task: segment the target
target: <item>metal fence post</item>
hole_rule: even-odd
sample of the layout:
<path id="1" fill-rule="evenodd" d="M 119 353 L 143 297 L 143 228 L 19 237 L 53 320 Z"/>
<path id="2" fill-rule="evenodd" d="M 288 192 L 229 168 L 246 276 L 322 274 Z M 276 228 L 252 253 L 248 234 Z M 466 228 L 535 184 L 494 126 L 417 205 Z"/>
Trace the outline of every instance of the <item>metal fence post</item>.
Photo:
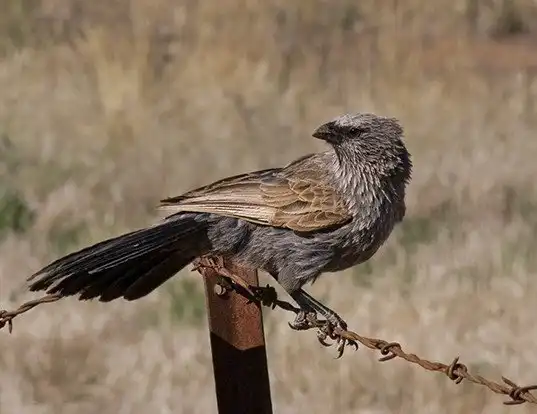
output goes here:
<path id="1" fill-rule="evenodd" d="M 272 407 L 261 308 L 257 303 L 248 303 L 247 299 L 238 294 L 231 292 L 222 292 L 221 287 L 217 284 L 218 276 L 215 270 L 210 268 L 203 268 L 206 295 L 212 355 L 218 408 L 218 414 L 272 414 Z M 258 286 L 258 278 L 257 271 L 246 270 L 237 266 L 230 262 L 225 262 L 224 266 L 227 270 L 240 277 L 250 285 Z"/>

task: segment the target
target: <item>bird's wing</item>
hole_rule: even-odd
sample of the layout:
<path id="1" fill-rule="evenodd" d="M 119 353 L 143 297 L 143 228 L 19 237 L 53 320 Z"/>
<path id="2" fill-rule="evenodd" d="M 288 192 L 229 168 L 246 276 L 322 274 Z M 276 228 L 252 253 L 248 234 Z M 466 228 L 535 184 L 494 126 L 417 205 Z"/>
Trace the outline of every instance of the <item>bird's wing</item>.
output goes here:
<path id="1" fill-rule="evenodd" d="M 161 200 L 161 207 L 176 212 L 199 212 L 212 213 L 241 219 L 259 224 L 291 229 L 296 231 L 305 232 L 319 230 L 346 222 L 351 217 L 336 191 L 328 184 L 322 165 L 314 156 L 306 156 L 283 168 L 263 170 L 227 178 L 189 192 L 181 196 Z"/>

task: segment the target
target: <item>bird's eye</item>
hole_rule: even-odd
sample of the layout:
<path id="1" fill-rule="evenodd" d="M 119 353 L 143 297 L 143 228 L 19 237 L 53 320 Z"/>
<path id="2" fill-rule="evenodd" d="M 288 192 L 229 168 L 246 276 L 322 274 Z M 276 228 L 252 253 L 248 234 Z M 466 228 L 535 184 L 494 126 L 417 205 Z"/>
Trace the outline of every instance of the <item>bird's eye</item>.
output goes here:
<path id="1" fill-rule="evenodd" d="M 358 135 L 366 131 L 364 130 L 366 129 L 359 127 L 353 127 L 350 129 L 350 133 L 353 135 Z"/>

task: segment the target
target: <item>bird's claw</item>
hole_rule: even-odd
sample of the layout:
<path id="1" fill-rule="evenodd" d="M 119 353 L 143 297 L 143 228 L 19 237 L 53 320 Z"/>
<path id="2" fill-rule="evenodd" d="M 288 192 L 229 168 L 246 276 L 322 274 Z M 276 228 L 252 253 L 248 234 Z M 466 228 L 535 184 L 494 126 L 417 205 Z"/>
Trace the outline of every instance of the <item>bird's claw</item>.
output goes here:
<path id="1" fill-rule="evenodd" d="M 293 322 L 288 323 L 291 329 L 296 330 L 307 330 L 316 327 L 318 322 L 317 315 L 313 312 L 308 312 L 301 310 L 297 314 Z"/>
<path id="2" fill-rule="evenodd" d="M 320 328 L 317 332 L 317 338 L 320 344 L 326 347 L 329 347 L 333 344 L 328 342 L 327 341 L 328 335 L 321 329 Z"/>
<path id="3" fill-rule="evenodd" d="M 337 345 L 337 352 L 338 354 L 336 358 L 337 359 L 341 358 L 347 345 L 353 346 L 355 351 L 359 350 L 358 349 L 358 344 L 355 340 L 344 338 L 340 335 L 336 341 Z"/>
<path id="4" fill-rule="evenodd" d="M 347 326 L 345 322 L 340 320 L 336 323 L 329 321 L 325 321 L 323 326 L 319 327 L 317 334 L 317 339 L 322 345 L 327 347 L 336 344 L 337 355 L 336 359 L 341 358 L 344 352 L 347 345 L 353 346 L 358 351 L 358 343 L 354 340 L 343 337 L 340 333 L 336 332 L 336 327 L 343 331 L 347 331 Z M 335 342 L 329 343 L 326 339 L 330 339 Z"/>

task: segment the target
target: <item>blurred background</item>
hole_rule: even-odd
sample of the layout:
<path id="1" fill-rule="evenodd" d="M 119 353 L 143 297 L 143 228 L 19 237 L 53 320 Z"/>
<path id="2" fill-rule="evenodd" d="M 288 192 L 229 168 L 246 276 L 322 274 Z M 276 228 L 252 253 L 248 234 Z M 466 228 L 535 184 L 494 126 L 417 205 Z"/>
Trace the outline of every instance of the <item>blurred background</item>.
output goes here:
<path id="1" fill-rule="evenodd" d="M 180 0 L 3 0 L 0 17 L 0 308 L 9 308 L 35 296 L 24 291 L 25 278 L 53 259 L 88 244 L 156 221 L 158 200 L 228 175 L 283 164 L 302 154 L 325 148 L 309 136 L 317 125 L 345 112 L 369 111 L 400 118 L 415 167 L 408 195 L 408 215 L 372 261 L 344 273 L 324 276 L 309 290 L 341 314 L 358 333 L 400 342 L 417 355 L 449 362 L 457 355 L 475 371 L 499 380 L 502 374 L 521 383 L 537 382 L 535 307 L 537 302 L 537 190 L 534 182 L 537 172 L 537 4 L 532 0 L 230 0 L 208 1 Z M 41 307 L 17 319 L 13 336 L 0 331 L 0 414 L 96 413 L 216 413 L 202 280 L 188 269 L 141 301 L 104 304 L 70 299 Z M 313 332 L 291 332 L 286 323 L 293 315 L 271 310 L 264 312 L 275 413 L 508 413 L 502 398 L 481 387 L 464 383 L 457 386 L 444 377 L 398 361 L 378 364 L 377 354 L 365 348 L 334 361 L 335 350 L 320 347 Z M 520 406 L 516 413 L 529 413 L 532 407 Z"/>

